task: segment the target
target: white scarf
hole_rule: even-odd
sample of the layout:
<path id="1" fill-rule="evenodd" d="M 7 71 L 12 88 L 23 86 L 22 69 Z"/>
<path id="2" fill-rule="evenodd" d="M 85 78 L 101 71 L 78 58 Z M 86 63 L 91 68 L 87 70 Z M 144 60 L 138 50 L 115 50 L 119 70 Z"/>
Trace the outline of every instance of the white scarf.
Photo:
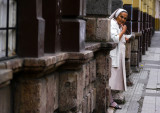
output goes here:
<path id="1" fill-rule="evenodd" d="M 109 18 L 109 19 L 116 18 L 118 17 L 121 12 L 125 12 L 128 13 L 125 9 L 119 8 L 113 12 Z"/>

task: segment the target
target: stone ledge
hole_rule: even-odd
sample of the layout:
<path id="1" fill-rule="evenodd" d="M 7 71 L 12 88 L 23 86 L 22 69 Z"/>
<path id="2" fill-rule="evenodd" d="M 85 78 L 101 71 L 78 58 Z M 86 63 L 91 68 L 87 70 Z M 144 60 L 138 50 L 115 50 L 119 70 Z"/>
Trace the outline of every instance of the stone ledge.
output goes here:
<path id="1" fill-rule="evenodd" d="M 18 69 L 22 67 L 23 63 L 23 59 L 17 58 L 16 59 L 12 59 L 5 61 L 0 62 L 0 69 L 14 69 L 12 70 L 16 71 L 16 69 Z"/>
<path id="2" fill-rule="evenodd" d="M 110 42 L 103 42 L 105 43 L 101 43 L 101 48 L 107 50 L 111 50 L 115 48 L 116 48 L 117 44 L 118 43 Z"/>
<path id="3" fill-rule="evenodd" d="M 44 57 L 36 58 L 24 58 L 24 65 L 22 66 L 27 67 L 44 67 L 52 65 L 57 63 L 58 62 L 63 61 L 67 59 L 68 59 L 68 54 L 66 53 L 59 53 L 55 54 L 45 54 L 45 56 Z"/>
<path id="4" fill-rule="evenodd" d="M 96 43 L 86 43 L 86 50 L 79 52 L 64 52 L 53 54 L 45 54 L 45 56 L 38 58 L 18 58 L 5 61 L 1 62 L 0 63 L 0 69 L 12 69 L 13 71 L 13 73 L 21 71 L 30 72 L 40 73 L 44 72 L 44 73 L 48 71 L 48 70 L 52 71 L 56 69 L 60 66 L 66 63 L 74 63 L 78 65 L 80 64 L 80 65 L 92 59 L 94 55 L 93 51 L 94 52 L 102 49 L 103 50 L 108 51 L 115 48 L 117 45 L 116 43 L 110 42 L 106 42 L 102 43 L 98 42 L 99 43 L 95 42 Z"/>
<path id="5" fill-rule="evenodd" d="M 94 42 L 96 43 L 92 42 L 94 43 L 90 42 L 86 42 L 85 48 L 86 50 L 90 50 L 94 52 L 100 49 L 101 47 L 101 43 L 98 43 Z"/>
<path id="6" fill-rule="evenodd" d="M 141 36 L 142 36 L 142 32 L 134 32 L 134 33 L 136 37 Z"/>
<path id="7" fill-rule="evenodd" d="M 6 82 L 11 80 L 12 78 L 12 70 L 8 69 L 0 69 L 0 85 Z"/>

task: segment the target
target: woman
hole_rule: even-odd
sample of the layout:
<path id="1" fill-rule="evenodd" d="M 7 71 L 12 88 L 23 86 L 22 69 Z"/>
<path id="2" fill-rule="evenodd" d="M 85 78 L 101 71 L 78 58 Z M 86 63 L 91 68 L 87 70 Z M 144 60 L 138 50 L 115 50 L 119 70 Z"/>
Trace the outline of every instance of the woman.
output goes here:
<path id="1" fill-rule="evenodd" d="M 109 85 L 110 85 L 112 90 L 116 90 L 125 91 L 127 90 L 126 82 L 126 78 L 125 61 L 125 44 L 128 39 L 129 41 L 129 36 L 126 36 L 125 33 L 127 29 L 126 25 L 123 24 L 126 22 L 128 15 L 127 11 L 123 9 L 119 8 L 109 17 L 111 20 L 111 40 L 112 38 L 113 42 L 118 43 L 117 47 L 111 51 L 110 52 L 110 56 L 112 60 L 111 77 L 109 81 Z M 121 108 L 117 103 L 113 101 L 112 95 L 111 94 L 110 101 L 110 106 L 115 108 L 116 109 L 121 109 Z"/>

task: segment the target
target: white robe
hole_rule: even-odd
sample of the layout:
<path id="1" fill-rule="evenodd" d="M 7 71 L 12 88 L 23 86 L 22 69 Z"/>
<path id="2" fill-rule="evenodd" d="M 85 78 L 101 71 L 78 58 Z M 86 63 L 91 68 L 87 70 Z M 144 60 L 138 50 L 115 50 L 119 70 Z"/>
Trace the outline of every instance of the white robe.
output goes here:
<path id="1" fill-rule="evenodd" d="M 125 37 L 126 37 L 124 34 L 121 39 L 120 41 L 119 38 L 119 34 L 122 30 L 121 26 L 120 28 L 116 20 L 115 19 L 111 19 L 111 39 L 116 43 L 118 43 L 117 47 L 114 49 L 110 51 L 110 56 L 112 60 L 111 76 L 109 80 L 109 85 L 110 85 L 112 90 L 121 90 L 125 91 L 127 90 L 126 81 L 126 77 L 125 60 L 125 44 L 126 42 Z M 128 37 L 126 38 L 130 38 L 130 36 L 126 36 Z"/>

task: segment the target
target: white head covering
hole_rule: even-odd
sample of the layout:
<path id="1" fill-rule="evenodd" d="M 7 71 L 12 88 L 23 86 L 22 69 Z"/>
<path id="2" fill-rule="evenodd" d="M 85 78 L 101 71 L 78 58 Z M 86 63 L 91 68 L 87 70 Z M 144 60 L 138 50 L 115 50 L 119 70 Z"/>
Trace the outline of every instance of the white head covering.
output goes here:
<path id="1" fill-rule="evenodd" d="M 116 19 L 121 12 L 124 12 L 128 13 L 125 9 L 119 8 L 113 12 L 109 18 L 110 19 L 114 18 L 115 17 Z"/>

